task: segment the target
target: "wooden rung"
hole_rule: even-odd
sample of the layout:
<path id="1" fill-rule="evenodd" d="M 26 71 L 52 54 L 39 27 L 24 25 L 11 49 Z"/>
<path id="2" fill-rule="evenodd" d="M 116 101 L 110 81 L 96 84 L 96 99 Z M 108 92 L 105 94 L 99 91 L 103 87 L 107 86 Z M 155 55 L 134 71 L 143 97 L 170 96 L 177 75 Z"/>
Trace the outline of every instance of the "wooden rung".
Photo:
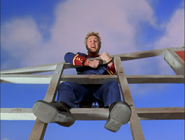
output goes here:
<path id="1" fill-rule="evenodd" d="M 137 113 L 140 120 L 172 120 L 181 119 L 179 120 L 185 119 L 185 108 L 183 107 L 169 107 L 165 108 L 136 108 Z M 70 110 L 76 119 L 77 120 L 106 120 L 108 117 L 109 113 L 108 109 L 100 108 L 73 108 Z M 32 112 L 32 109 L 30 108 L 1 108 L 1 120 L 35 120 L 36 118 Z"/>
<path id="2" fill-rule="evenodd" d="M 126 75 L 126 77 L 128 81 L 129 84 L 144 83 L 184 83 L 184 76 L 180 75 Z M 28 75 L 16 74 L 12 75 L 8 74 L 6 75 L 1 75 L 0 79 L 1 81 L 1 83 L 13 83 L 32 84 L 49 84 L 52 76 L 50 75 Z M 102 84 L 106 82 L 111 80 L 118 81 L 117 79 L 117 75 L 62 75 L 61 79 L 62 81 L 66 81 L 75 82 L 81 84 Z"/>

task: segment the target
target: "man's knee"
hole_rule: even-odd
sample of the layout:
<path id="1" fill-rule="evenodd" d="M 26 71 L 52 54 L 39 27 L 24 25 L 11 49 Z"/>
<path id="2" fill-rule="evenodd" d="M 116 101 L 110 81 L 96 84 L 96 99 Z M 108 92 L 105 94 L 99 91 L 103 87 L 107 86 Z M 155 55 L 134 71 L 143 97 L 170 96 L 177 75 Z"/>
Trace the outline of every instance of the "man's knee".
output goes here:
<path id="1" fill-rule="evenodd" d="M 66 87 L 71 87 L 71 84 L 68 82 L 62 82 L 61 84 L 60 82 L 59 89 L 62 89 Z"/>
<path id="2" fill-rule="evenodd" d="M 116 81 L 112 80 L 113 81 L 110 81 L 106 83 L 107 85 L 105 86 L 110 87 L 118 87 L 118 83 Z"/>

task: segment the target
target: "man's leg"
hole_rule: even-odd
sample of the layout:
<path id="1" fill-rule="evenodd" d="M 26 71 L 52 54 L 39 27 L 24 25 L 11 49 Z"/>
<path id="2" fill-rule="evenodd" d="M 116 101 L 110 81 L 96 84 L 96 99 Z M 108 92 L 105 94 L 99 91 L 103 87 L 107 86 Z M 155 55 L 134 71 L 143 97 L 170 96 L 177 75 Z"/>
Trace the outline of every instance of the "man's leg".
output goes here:
<path id="1" fill-rule="evenodd" d="M 104 103 L 104 107 L 109 107 L 109 117 L 104 127 L 109 130 L 113 132 L 115 132 L 119 130 L 119 129 L 122 125 L 127 123 L 130 119 L 131 114 L 131 110 L 128 104 L 123 101 L 121 101 L 120 92 L 119 87 L 117 82 L 113 81 L 109 81 L 102 85 L 98 91 L 94 94 L 95 98 L 99 99 L 97 100 L 102 100 Z"/>
<path id="2" fill-rule="evenodd" d="M 109 116 L 107 121 L 104 127 L 109 130 L 113 132 L 117 132 L 123 124 L 125 124 L 129 122 L 130 121 L 131 113 L 131 109 L 129 105 L 125 102 L 123 101 L 118 102 L 116 104 L 116 102 L 110 105 L 109 112 Z"/>
<path id="3" fill-rule="evenodd" d="M 75 102 L 79 102 L 84 98 L 86 98 L 88 100 L 87 96 L 88 98 L 89 91 L 84 87 L 83 86 L 76 83 L 70 82 L 64 82 L 59 85 L 58 92 L 57 102 L 54 102 L 48 103 L 44 101 L 38 101 L 34 104 L 33 108 L 33 112 L 37 118 L 46 123 L 53 122 L 55 122 L 63 126 L 67 126 L 68 127 L 72 125 L 75 121 L 75 119 L 71 113 L 70 112 L 70 108 L 75 106 Z"/>
<path id="4" fill-rule="evenodd" d="M 49 103 L 45 101 L 40 100 L 36 102 L 35 103 L 32 109 L 35 116 L 40 120 L 45 123 L 58 123 L 60 125 L 68 127 L 72 125 L 75 121 L 75 120 L 74 116 L 70 113 L 70 107 L 64 102 L 53 102 Z"/>
<path id="5" fill-rule="evenodd" d="M 93 93 L 90 91 L 84 86 L 77 83 L 71 82 L 64 82 L 59 85 L 58 92 L 57 101 L 61 102 L 65 102 L 66 103 L 71 107 L 75 107 L 75 103 L 77 103 L 81 102 L 85 104 L 87 104 L 91 103 L 91 102 L 93 98 Z"/>
<path id="6" fill-rule="evenodd" d="M 112 103 L 121 101 L 121 99 L 119 87 L 117 82 L 115 81 L 110 81 L 105 83 L 94 93 L 94 97 L 99 100 L 104 102 L 104 107 L 107 107 L 112 104 Z"/>

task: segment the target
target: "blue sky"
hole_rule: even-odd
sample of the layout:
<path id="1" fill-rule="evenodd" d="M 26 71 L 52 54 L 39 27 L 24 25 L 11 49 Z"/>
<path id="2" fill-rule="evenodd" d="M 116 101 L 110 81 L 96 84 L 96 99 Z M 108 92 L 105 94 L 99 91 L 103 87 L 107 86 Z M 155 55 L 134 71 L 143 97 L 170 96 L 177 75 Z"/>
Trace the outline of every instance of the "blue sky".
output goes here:
<path id="1" fill-rule="evenodd" d="M 1 70 L 13 69 L 17 68 L 47 64 L 54 63 L 63 62 L 64 54 L 69 51 L 74 52 L 86 52 L 84 41 L 85 36 L 88 32 L 93 31 L 99 32 L 102 39 L 102 47 L 100 53 L 106 51 L 111 55 L 172 47 L 182 47 L 184 43 L 184 0 L 128 0 L 103 0 L 99 1 L 95 0 L 48 0 L 46 1 L 42 0 L 38 1 L 34 0 L 1 0 Z M 122 139 L 131 140 L 132 138 L 128 123 L 122 127 L 118 132 L 114 133 L 107 131 L 104 127 L 105 121 L 76 121 L 72 127 L 66 128 L 53 124 L 49 124 L 46 131 L 45 140 L 55 139 L 58 140 L 62 139 L 71 140 L 77 139 L 84 140 L 100 140 L 104 139 L 109 140 L 113 139 L 118 140 Z M 136 107 L 184 107 L 184 84 L 129 84 L 133 99 Z M 35 101 L 44 98 L 48 85 L 5 84 L 1 84 L 1 108 L 31 108 Z M 164 121 L 140 121 L 146 140 L 184 140 L 184 120 L 166 120 Z M 155 74 L 176 75 L 164 60 L 162 56 L 158 57 L 137 60 L 125 61 L 123 65 L 126 75 L 138 75 L 147 74 L 151 75 Z M 1 140 L 23 140 L 28 139 L 35 121 L 1 121 Z M 73 70 L 63 72 L 66 74 L 76 74 Z"/>

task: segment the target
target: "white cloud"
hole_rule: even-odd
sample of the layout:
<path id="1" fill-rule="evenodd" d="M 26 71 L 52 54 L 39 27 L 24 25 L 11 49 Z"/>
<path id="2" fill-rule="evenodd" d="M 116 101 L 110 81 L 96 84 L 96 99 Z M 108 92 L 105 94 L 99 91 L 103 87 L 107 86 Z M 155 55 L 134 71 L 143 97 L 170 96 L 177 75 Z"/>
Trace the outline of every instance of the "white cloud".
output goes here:
<path id="1" fill-rule="evenodd" d="M 2 49 L 7 52 L 8 55 L 9 53 L 9 58 L 7 55 L 6 60 L 7 61 L 3 64 L 3 68 L 5 68 L 5 69 L 12 66 L 12 65 L 15 66 L 15 62 L 18 65 L 27 65 L 25 60 L 30 59 L 30 58 L 29 54 L 33 51 L 39 48 L 42 43 L 42 37 L 39 31 L 38 30 L 36 25 L 32 18 L 27 18 L 23 19 L 14 19 L 7 22 L 3 25 L 2 26 L 2 33 L 1 37 L 2 41 Z M 34 57 L 34 56 L 35 55 L 31 56 Z"/>
<path id="2" fill-rule="evenodd" d="M 51 30 L 53 35 L 52 42 L 57 42 L 61 45 L 68 46 L 70 50 L 76 51 L 80 50 L 84 50 L 83 40 L 85 35 L 90 31 L 98 31 L 102 37 L 103 44 L 102 50 L 110 50 L 113 54 L 121 52 L 117 50 L 122 50 L 123 53 L 132 51 L 136 51 L 135 42 L 132 40 L 135 40 L 136 28 L 135 26 L 137 25 L 139 21 L 143 20 L 147 21 L 152 22 L 152 10 L 149 6 L 144 0 L 138 1 L 128 1 L 124 0 L 120 1 L 121 0 L 111 1 L 101 1 L 97 2 L 92 0 L 86 1 L 85 0 L 80 2 L 75 1 L 66 1 L 65 5 L 63 3 L 57 7 L 56 14 L 56 20 L 55 24 Z M 79 47 L 75 47 L 75 50 L 74 50 L 74 46 L 81 46 Z M 127 8 L 131 6 L 133 8 Z M 125 48 L 126 47 L 124 50 L 121 48 Z"/>
<path id="3" fill-rule="evenodd" d="M 137 42 L 137 36 L 135 36 L 143 33 L 138 34 L 138 30 L 140 27 L 140 22 L 147 22 L 156 28 L 155 17 L 153 17 L 153 10 L 147 2 L 146 0 L 140 0 L 136 1 L 132 0 L 114 0 L 116 1 L 104 0 L 98 1 L 91 0 L 78 2 L 74 0 L 69 0 L 62 3 L 58 4 L 55 10 L 55 20 L 53 25 L 49 30 L 51 38 L 44 40 L 42 35 L 32 17 L 12 19 L 4 24 L 2 26 L 2 48 L 8 55 L 2 65 L 4 69 L 9 69 L 53 63 L 64 61 L 63 57 L 65 53 L 69 51 L 76 52 L 86 52 L 84 42 L 85 35 L 91 31 L 95 31 L 99 32 L 102 39 L 102 47 L 101 52 L 106 51 L 112 55 L 140 51 Z M 165 35 L 158 41 L 154 45 L 156 49 L 164 48 L 174 46 L 182 46 L 184 39 L 184 16 L 183 9 L 180 9 L 175 12 L 167 26 Z M 167 74 L 173 74 L 173 72 L 164 60 L 160 56 L 158 64 L 152 63 L 151 59 L 124 62 L 124 69 L 127 74 Z M 140 87 L 135 87 L 135 91 L 139 91 Z M 74 74 L 74 71 L 70 72 Z"/>
<path id="4" fill-rule="evenodd" d="M 183 45 L 184 41 L 184 9 L 179 9 L 176 11 L 175 12 L 170 21 L 167 25 L 166 28 L 166 32 L 164 36 L 158 41 L 155 43 L 155 47 L 156 49 L 160 48 L 175 47 L 181 47 Z"/>
<path id="5" fill-rule="evenodd" d="M 15 65 L 22 67 L 54 63 L 64 61 L 63 56 L 67 51 L 78 52 L 86 52 L 84 42 L 85 35 L 90 31 L 98 31 L 102 39 L 102 47 L 101 52 L 106 51 L 112 55 L 140 51 L 137 42 L 138 29 L 140 24 L 139 23 L 143 21 L 147 22 L 155 26 L 155 17 L 153 17 L 153 11 L 148 3 L 144 0 L 137 1 L 131 0 L 130 1 L 124 0 L 120 0 L 110 1 L 104 0 L 97 2 L 93 0 L 86 1 L 86 0 L 79 2 L 72 0 L 68 0 L 68 1 L 58 4 L 55 10 L 55 20 L 53 25 L 50 30 L 50 34 L 51 38 L 47 41 L 43 39 L 42 35 L 38 28 L 35 21 L 30 17 L 19 19 L 13 19 L 2 25 L 2 48 L 7 52 L 10 57 L 5 59 L 7 60 L 3 64 L 3 69 L 8 69 L 15 68 Z M 180 46 L 183 44 L 184 32 L 184 23 L 183 16 L 184 18 L 183 8 L 175 12 L 166 28 L 166 33 L 160 40 L 155 43 L 155 49 L 164 48 L 174 46 Z M 126 63 L 124 66 L 125 70 L 130 72 L 132 74 L 143 74 L 143 69 L 140 65 L 150 65 L 149 59 L 145 61 Z M 166 70 L 170 68 L 160 58 L 159 63 L 161 69 Z M 137 69 L 133 69 L 133 67 L 137 67 Z"/>
<path id="6" fill-rule="evenodd" d="M 35 23 L 32 18 L 26 18 L 24 19 L 18 19 L 12 20 L 8 22 L 3 26 L 2 31 L 3 29 L 2 40 L 3 46 L 5 46 L 4 49 L 11 52 L 13 51 L 15 54 L 15 50 L 17 50 L 17 48 L 21 50 L 23 49 L 24 52 L 35 48 L 39 46 L 38 45 L 40 42 L 41 44 L 42 38 L 37 28 Z M 16 53 L 21 53 L 17 51 Z"/>
<path id="7" fill-rule="evenodd" d="M 155 49 L 165 48 L 172 47 L 182 47 L 184 42 L 184 9 L 179 9 L 177 10 L 176 10 L 171 18 L 170 22 L 168 23 L 166 27 L 166 31 L 163 37 L 155 43 Z M 171 67 L 167 66 L 165 61 L 163 61 L 159 60 L 159 69 L 164 70 L 160 72 L 162 73 L 161 74 L 169 73 L 174 74 L 174 72 L 169 68 Z"/>
<path id="8" fill-rule="evenodd" d="M 77 52 L 86 52 L 84 43 L 84 39 L 86 34 L 91 31 L 95 31 L 99 32 L 102 39 L 102 47 L 101 52 L 106 51 L 112 55 L 117 54 L 121 54 L 131 52 L 139 51 L 136 42 L 137 39 L 136 34 L 138 28 L 141 21 L 145 21 L 151 24 L 154 24 L 153 12 L 149 4 L 144 0 L 135 1 L 133 0 L 117 0 L 113 1 L 107 0 L 98 1 L 90 0 L 88 1 L 84 0 L 79 2 L 72 0 L 68 0 L 68 1 L 61 3 L 56 7 L 55 14 L 55 20 L 53 25 L 50 30 L 50 34 L 51 38 L 47 41 L 44 41 L 41 34 L 37 28 L 36 24 L 32 18 L 19 19 L 15 19 L 12 21 L 3 25 L 3 43 L 2 47 L 12 56 L 16 55 L 14 61 L 20 62 L 21 67 L 44 64 L 53 63 L 64 61 L 63 58 L 64 54 L 68 51 Z M 135 63 L 133 67 L 139 67 L 139 64 Z M 131 67 L 133 66 L 128 64 L 127 68 Z M 10 61 L 5 62 L 10 64 Z M 8 40 L 10 36 L 12 39 Z M 9 66 L 10 69 L 14 67 Z M 135 70 L 129 69 L 134 72 Z"/>

